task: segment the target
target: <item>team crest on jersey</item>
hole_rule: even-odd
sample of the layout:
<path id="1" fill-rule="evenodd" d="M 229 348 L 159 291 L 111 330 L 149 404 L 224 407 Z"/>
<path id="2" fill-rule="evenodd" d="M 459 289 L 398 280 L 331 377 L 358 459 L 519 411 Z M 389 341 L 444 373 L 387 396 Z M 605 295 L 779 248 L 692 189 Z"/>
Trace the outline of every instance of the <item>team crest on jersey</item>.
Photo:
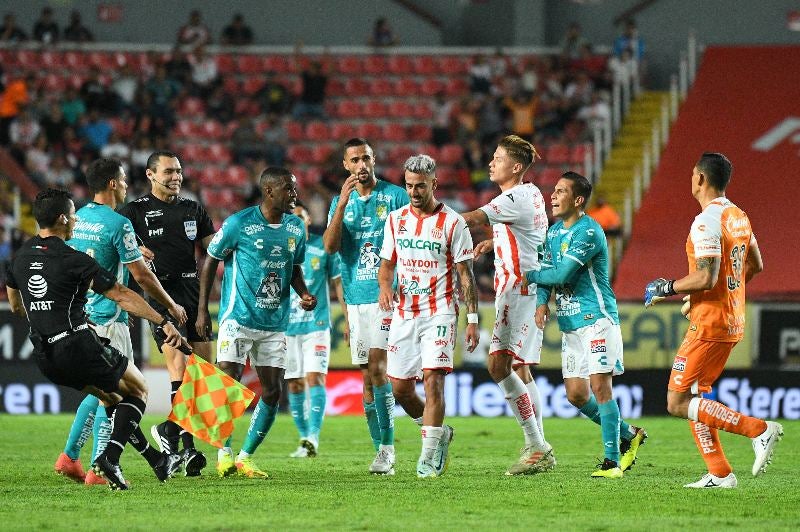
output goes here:
<path id="1" fill-rule="evenodd" d="M 442 238 L 443 234 L 443 230 L 439 227 L 437 226 L 432 229 L 430 235 L 431 233 L 432 238 L 438 239 Z"/>
<path id="2" fill-rule="evenodd" d="M 191 240 L 195 240 L 197 233 L 197 224 L 195 220 L 185 220 L 184 223 L 184 227 L 187 238 Z"/>
<path id="3" fill-rule="evenodd" d="M 381 220 L 385 220 L 387 216 L 388 212 L 388 208 L 386 204 L 381 203 L 377 205 L 376 209 L 376 213 L 377 217 Z"/>
<path id="4" fill-rule="evenodd" d="M 296 242 L 295 238 L 291 237 L 289 237 L 287 245 L 288 249 L 290 252 L 294 252 L 296 248 Z"/>
<path id="5" fill-rule="evenodd" d="M 321 265 L 321 261 L 320 261 L 319 257 L 312 257 L 310 261 L 311 266 L 312 270 L 319 270 Z"/>

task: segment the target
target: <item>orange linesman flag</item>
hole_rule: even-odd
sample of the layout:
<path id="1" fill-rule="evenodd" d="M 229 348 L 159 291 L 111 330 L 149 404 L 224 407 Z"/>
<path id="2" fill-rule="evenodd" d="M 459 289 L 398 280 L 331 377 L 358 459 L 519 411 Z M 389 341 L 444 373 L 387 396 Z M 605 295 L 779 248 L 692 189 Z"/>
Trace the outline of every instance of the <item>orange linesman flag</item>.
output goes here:
<path id="1" fill-rule="evenodd" d="M 255 396 L 254 392 L 223 372 L 214 365 L 192 354 L 188 359 L 182 383 L 175 395 L 172 409 L 168 418 L 195 436 L 219 448 L 223 448 L 223 443 L 234 430 L 234 420 L 243 415 L 246 409 Z"/>

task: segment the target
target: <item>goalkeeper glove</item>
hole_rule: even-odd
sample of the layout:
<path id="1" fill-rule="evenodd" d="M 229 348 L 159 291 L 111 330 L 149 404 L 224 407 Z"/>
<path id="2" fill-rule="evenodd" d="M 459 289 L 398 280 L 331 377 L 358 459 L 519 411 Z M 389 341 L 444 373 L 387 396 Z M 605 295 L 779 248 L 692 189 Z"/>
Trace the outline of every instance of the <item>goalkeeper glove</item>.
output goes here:
<path id="1" fill-rule="evenodd" d="M 665 298 L 676 294 L 673 287 L 675 280 L 669 280 L 662 278 L 649 282 L 645 290 L 644 299 L 645 307 L 648 307 L 663 300 Z"/>

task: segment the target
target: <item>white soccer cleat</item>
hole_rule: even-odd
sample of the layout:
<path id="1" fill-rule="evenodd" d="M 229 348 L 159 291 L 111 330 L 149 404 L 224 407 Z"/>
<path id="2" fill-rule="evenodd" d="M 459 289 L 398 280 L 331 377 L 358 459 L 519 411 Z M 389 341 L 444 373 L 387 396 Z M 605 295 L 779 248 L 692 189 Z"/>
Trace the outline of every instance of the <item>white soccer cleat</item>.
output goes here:
<path id="1" fill-rule="evenodd" d="M 424 460 L 421 457 L 418 461 L 416 470 L 418 478 L 434 478 L 438 476 L 437 470 L 436 466 L 432 462 Z"/>
<path id="2" fill-rule="evenodd" d="M 370 473 L 378 475 L 394 475 L 394 467 L 395 458 L 394 453 L 385 448 L 381 448 L 369 468 Z"/>
<path id="3" fill-rule="evenodd" d="M 308 456 L 308 451 L 304 446 L 300 445 L 299 445 L 296 450 L 289 455 L 289 457 L 294 458 L 307 458 Z"/>
<path id="4" fill-rule="evenodd" d="M 448 425 L 443 425 L 443 433 L 441 438 L 433 456 L 433 464 L 437 476 L 442 475 L 447 469 L 449 462 L 449 446 L 454 437 L 454 428 Z"/>
<path id="5" fill-rule="evenodd" d="M 775 447 L 781 439 L 783 435 L 783 429 L 781 424 L 773 421 L 767 421 L 767 429 L 759 436 L 752 439 L 752 444 L 755 456 L 752 471 L 753 476 L 757 476 L 765 471 L 772 458 Z"/>
<path id="6" fill-rule="evenodd" d="M 300 444 L 306 449 L 308 457 L 317 457 L 317 451 L 318 443 L 310 437 L 309 438 L 305 438 L 301 440 Z"/>
<path id="7" fill-rule="evenodd" d="M 705 474 L 699 481 L 693 483 L 685 484 L 684 488 L 706 488 L 710 489 L 719 488 L 736 488 L 738 483 L 736 477 L 732 471 L 725 477 L 718 477 L 709 473 Z"/>
<path id="8" fill-rule="evenodd" d="M 529 475 L 548 471 L 554 469 L 556 462 L 552 447 L 549 443 L 545 443 L 545 447 L 538 449 L 531 447 L 526 447 L 522 449 L 520 459 L 506 471 L 506 475 L 510 476 L 519 475 Z"/>

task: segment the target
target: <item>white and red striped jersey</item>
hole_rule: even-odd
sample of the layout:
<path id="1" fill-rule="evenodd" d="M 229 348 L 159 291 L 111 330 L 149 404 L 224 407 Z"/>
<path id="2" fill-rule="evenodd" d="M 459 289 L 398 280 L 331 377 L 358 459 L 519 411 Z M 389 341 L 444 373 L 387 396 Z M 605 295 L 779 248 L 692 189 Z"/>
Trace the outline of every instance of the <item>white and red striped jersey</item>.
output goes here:
<path id="1" fill-rule="evenodd" d="M 458 314 L 458 306 L 455 294 L 455 264 L 473 258 L 473 242 L 464 218 L 441 202 L 431 214 L 421 217 L 413 212 L 411 206 L 405 206 L 390 213 L 386 221 L 380 257 L 396 264 L 398 304 L 397 311 L 401 318 L 424 317 L 442 314 Z"/>
<path id="2" fill-rule="evenodd" d="M 535 290 L 530 289 L 524 276 L 525 272 L 535 268 L 539 263 L 539 253 L 545 241 L 548 225 L 544 199 L 538 187 L 531 183 L 522 183 L 502 193 L 480 209 L 485 212 L 493 228 L 493 235 L 495 259 L 495 289 L 497 294 L 510 290 L 523 295 L 535 295 Z"/>

